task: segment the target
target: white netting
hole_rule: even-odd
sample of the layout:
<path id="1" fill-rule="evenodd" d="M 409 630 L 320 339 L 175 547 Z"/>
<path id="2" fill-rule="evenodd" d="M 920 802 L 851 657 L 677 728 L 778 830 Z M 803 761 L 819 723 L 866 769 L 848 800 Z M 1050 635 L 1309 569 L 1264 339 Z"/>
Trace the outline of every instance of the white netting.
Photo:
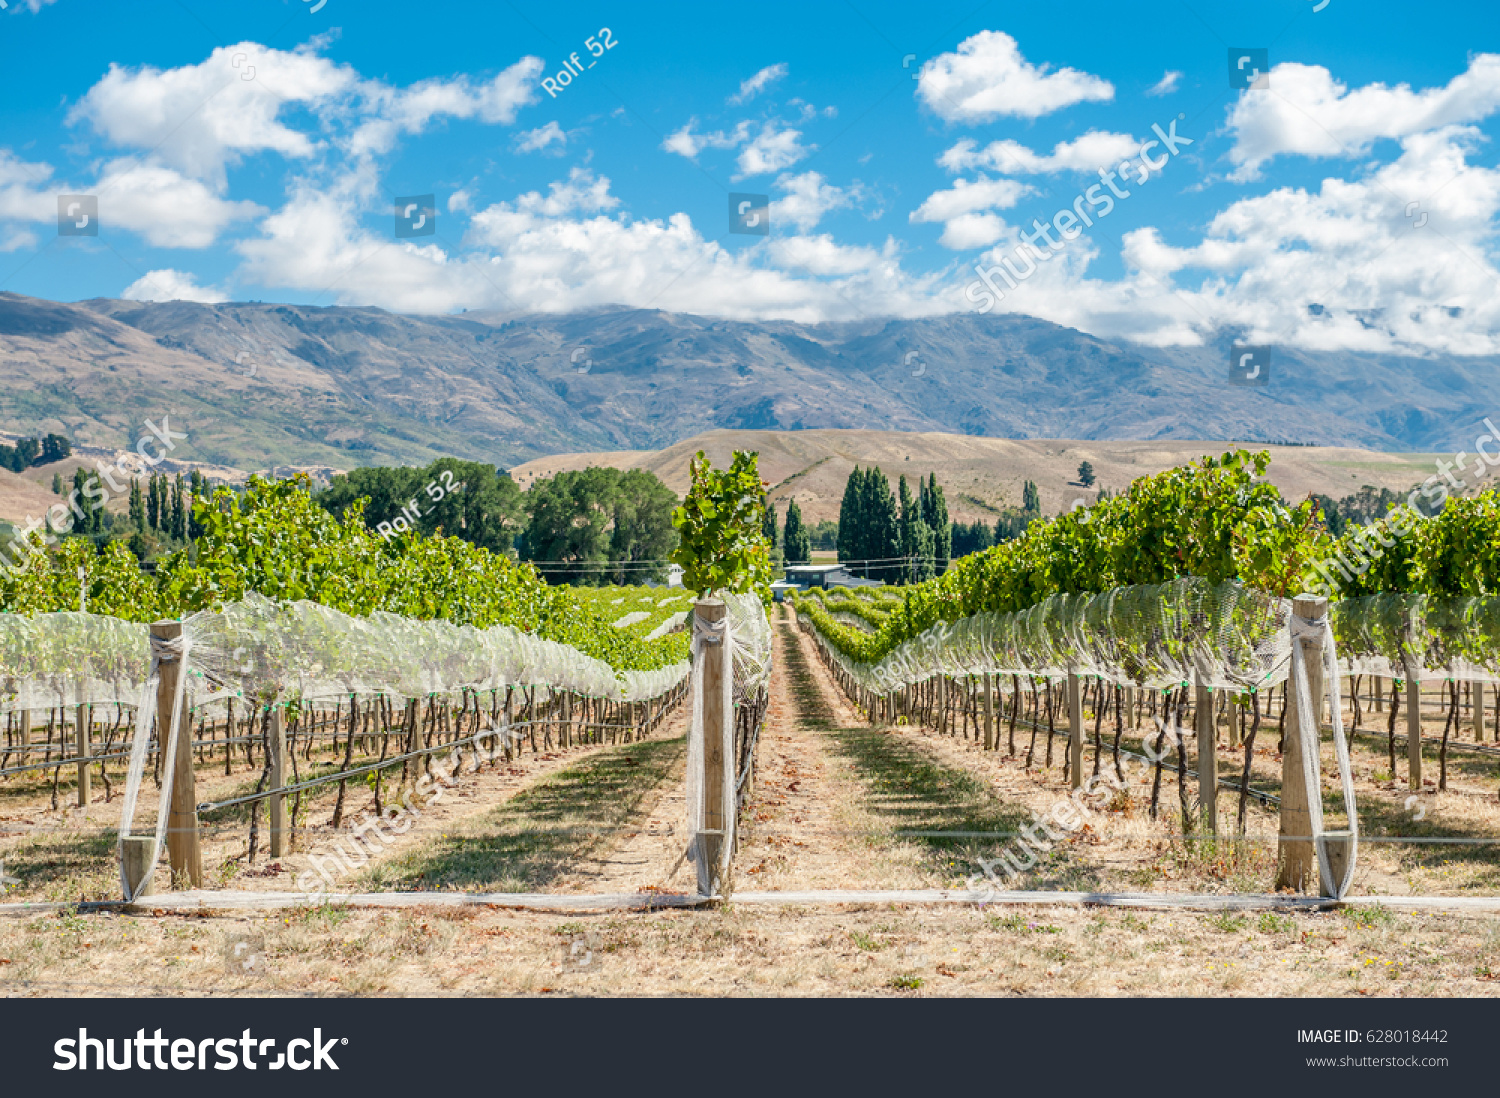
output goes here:
<path id="1" fill-rule="evenodd" d="M 733 852 L 739 800 L 737 767 L 742 757 L 748 763 L 763 716 L 771 667 L 772 633 L 761 602 L 755 595 L 724 595 L 725 615 L 712 623 L 696 613 L 692 615 L 693 693 L 686 770 L 687 830 L 693 841 L 689 852 L 697 869 L 699 893 L 709 896 L 723 890 Z M 722 762 L 719 777 L 720 803 L 710 806 L 704 774 L 708 748 L 705 718 L 705 688 L 704 663 L 714 649 L 728 652 L 728 674 L 722 675 L 717 709 L 724 715 L 719 752 Z M 720 836 L 718 859 L 709 859 L 705 831 Z M 708 829 L 709 817 L 715 817 L 723 826 Z"/>
<path id="2" fill-rule="evenodd" d="M 1096 595 L 1072 594 L 1053 596 L 1025 611 L 1009 614 L 987 613 L 935 626 L 903 644 L 875 664 L 862 664 L 834 651 L 834 656 L 859 686 L 885 694 L 938 675 L 1003 674 L 1055 676 L 1077 673 L 1124 684 L 1163 688 L 1191 681 L 1212 688 L 1256 689 L 1285 679 L 1290 657 L 1287 624 L 1292 604 L 1228 582 L 1217 586 L 1189 578 L 1165 584 L 1123 588 Z"/>

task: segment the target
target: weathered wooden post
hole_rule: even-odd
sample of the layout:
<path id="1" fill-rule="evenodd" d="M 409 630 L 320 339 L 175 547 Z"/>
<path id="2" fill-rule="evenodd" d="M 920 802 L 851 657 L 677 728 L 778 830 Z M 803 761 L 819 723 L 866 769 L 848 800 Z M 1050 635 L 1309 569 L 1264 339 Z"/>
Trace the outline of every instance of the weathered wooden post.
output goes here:
<path id="1" fill-rule="evenodd" d="M 985 751 L 994 751 L 994 721 L 993 674 L 986 673 L 983 677 L 984 682 L 983 703 L 983 742 Z"/>
<path id="2" fill-rule="evenodd" d="M 1067 678 L 1068 705 L 1069 711 L 1069 773 L 1070 787 L 1076 789 L 1083 786 L 1083 762 L 1084 726 L 1082 710 L 1081 682 L 1077 673 L 1070 673 Z"/>
<path id="3" fill-rule="evenodd" d="M 123 876 L 129 891 L 133 892 L 137 899 L 154 893 L 153 877 L 154 865 L 150 858 L 155 840 L 155 836 L 142 836 L 128 835 L 123 838 L 122 852 Z"/>
<path id="4" fill-rule="evenodd" d="M 77 803 L 79 807 L 87 807 L 91 799 L 91 782 L 89 770 L 91 711 L 87 705 L 81 704 L 76 709 L 76 751 L 79 761 L 77 765 Z"/>
<path id="5" fill-rule="evenodd" d="M 726 744 L 732 744 L 732 710 L 727 712 L 723 699 L 726 678 L 732 674 L 727 646 L 722 642 L 725 632 L 714 633 L 714 627 L 725 620 L 727 607 L 721 599 L 703 599 L 696 604 L 695 613 L 708 629 L 704 633 L 705 641 L 702 646 L 702 670 L 703 783 L 704 811 L 698 871 L 701 892 L 705 895 L 717 895 L 725 882 L 719 879 L 726 839 L 732 823 L 726 816 L 726 793 L 725 784 Z"/>
<path id="6" fill-rule="evenodd" d="M 196 786 L 193 762 L 191 731 L 184 712 L 174 755 L 167 763 L 173 767 L 172 788 L 168 819 L 167 840 L 172 886 L 177 889 L 186 880 L 194 889 L 203 885 L 201 846 L 196 813 Z M 159 682 L 156 713 L 158 751 L 164 753 L 169 743 L 174 708 L 177 701 L 183 668 L 180 652 L 163 654 L 159 662 Z M 151 635 L 161 641 L 181 641 L 183 630 L 181 621 L 164 621 L 151 624 Z"/>
<path id="7" fill-rule="evenodd" d="M 1199 683 L 1195 688 L 1195 709 L 1197 740 L 1198 795 L 1201 814 L 1208 824 L 1212 834 L 1218 835 L 1218 824 L 1216 804 L 1217 794 L 1217 745 L 1216 722 L 1214 710 L 1214 695 L 1210 688 Z M 1180 780 L 1187 780 L 1184 774 Z"/>
<path id="8" fill-rule="evenodd" d="M 268 733 L 269 763 L 269 785 L 274 791 L 285 785 L 286 771 L 285 708 L 279 697 L 273 704 Z M 269 834 L 269 856 L 277 859 L 287 854 L 285 838 L 287 826 L 285 796 L 280 792 L 269 795 L 268 802 Z"/>
<path id="9" fill-rule="evenodd" d="M 1318 874 L 1316 847 L 1313 840 L 1309 796 L 1321 796 L 1321 790 L 1307 790 L 1302 752 L 1320 750 L 1320 715 L 1324 690 L 1321 634 L 1315 638 L 1299 639 L 1293 631 L 1293 644 L 1301 644 L 1312 700 L 1312 712 L 1303 712 L 1289 678 L 1288 685 L 1279 833 L 1277 889 L 1306 892 Z M 1293 616 L 1307 620 L 1320 620 L 1327 612 L 1326 597 L 1303 595 L 1293 600 Z"/>
<path id="10" fill-rule="evenodd" d="M 1483 681 L 1476 680 L 1472 684 L 1472 709 L 1473 729 L 1476 743 L 1484 742 L 1485 726 L 1485 714 L 1486 696 L 1485 685 Z"/>
<path id="11" fill-rule="evenodd" d="M 937 677 L 936 693 L 937 697 L 937 731 L 941 734 L 946 734 L 948 729 L 947 682 L 947 676 L 940 673 Z"/>
<path id="12" fill-rule="evenodd" d="M 1383 686 L 1382 676 L 1372 676 L 1373 708 L 1374 712 L 1383 712 L 1384 705 Z"/>
<path id="13" fill-rule="evenodd" d="M 1415 606 L 1408 609 L 1404 628 L 1407 704 L 1408 789 L 1420 792 L 1422 788 L 1422 736 L 1420 704 L 1421 700 L 1421 656 L 1416 646 L 1419 629 L 1417 610 Z"/>

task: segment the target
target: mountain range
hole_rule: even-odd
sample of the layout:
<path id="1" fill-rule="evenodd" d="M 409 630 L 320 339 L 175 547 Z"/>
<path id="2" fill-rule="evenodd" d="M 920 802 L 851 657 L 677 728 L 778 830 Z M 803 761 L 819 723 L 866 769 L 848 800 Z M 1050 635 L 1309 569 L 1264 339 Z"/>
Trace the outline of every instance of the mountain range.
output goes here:
<path id="1" fill-rule="evenodd" d="M 446 453 L 510 467 L 546 454 L 661 449 L 704 431 L 833 428 L 930 432 L 1009 439 L 1230 440 L 1449 453 L 1470 447 L 1484 417 L 1500 414 L 1500 361 L 1493 357 L 1404 358 L 1369 354 L 1272 350 L 1269 385 L 1245 388 L 1227 383 L 1231 339 L 1200 348 L 1160 348 L 1108 340 L 1028 317 L 964 315 L 819 324 L 732 320 L 618 307 L 569 314 L 400 316 L 376 308 L 247 303 L 152 303 L 107 299 L 64 303 L 0 293 L 0 435 L 65 434 L 81 445 L 127 448 L 164 414 L 188 437 L 175 457 L 230 467 L 421 463 Z"/>

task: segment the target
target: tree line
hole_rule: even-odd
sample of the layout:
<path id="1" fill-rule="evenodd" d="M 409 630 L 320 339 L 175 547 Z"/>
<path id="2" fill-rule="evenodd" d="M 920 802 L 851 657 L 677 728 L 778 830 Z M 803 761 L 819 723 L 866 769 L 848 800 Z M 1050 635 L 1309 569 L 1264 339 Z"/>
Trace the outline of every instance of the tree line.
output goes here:
<path id="1" fill-rule="evenodd" d="M 670 519 L 677 497 L 650 471 L 591 467 L 539 479 L 524 493 L 507 472 L 483 463 L 444 458 L 424 467 L 366 467 L 337 476 L 316 498 L 323 507 L 339 518 L 357 499 L 368 499 L 363 518 L 369 528 L 389 537 L 409 532 L 426 537 L 440 531 L 499 554 L 514 551 L 520 560 L 532 562 L 548 582 L 590 585 L 661 583 L 667 578 L 668 560 L 679 539 Z"/>
<path id="2" fill-rule="evenodd" d="M 45 437 L 20 439 L 14 445 L 0 444 L 0 466 L 18 474 L 29 468 L 61 460 L 71 455 L 72 449 L 70 440 L 63 436 L 48 433 Z"/>

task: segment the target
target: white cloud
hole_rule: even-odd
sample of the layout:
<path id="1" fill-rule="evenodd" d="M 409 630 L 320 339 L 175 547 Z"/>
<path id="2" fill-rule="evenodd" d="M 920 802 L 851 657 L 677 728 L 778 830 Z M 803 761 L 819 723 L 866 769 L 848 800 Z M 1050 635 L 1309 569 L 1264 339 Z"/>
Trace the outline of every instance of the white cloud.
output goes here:
<path id="1" fill-rule="evenodd" d="M 69 122 L 88 121 L 97 132 L 116 145 L 152 150 L 163 163 L 222 188 L 226 164 L 245 154 L 269 149 L 291 159 L 313 156 L 317 142 L 279 121 L 278 116 L 288 105 L 321 103 L 347 93 L 358 84 L 357 73 L 306 50 L 286 52 L 244 42 L 215 50 L 203 63 L 162 70 L 147 65 L 133 70 L 112 64 L 107 74 L 89 90 L 69 114 Z"/>
<path id="2" fill-rule="evenodd" d="M 1167 70 L 1159 81 L 1144 93 L 1147 97 L 1159 97 L 1168 95 L 1175 91 L 1184 72 L 1176 70 Z"/>
<path id="3" fill-rule="evenodd" d="M 355 127 L 345 140 L 349 151 L 362 157 L 389 151 L 401 133 L 419 133 L 438 118 L 476 119 L 489 124 L 510 125 L 521 108 L 539 97 L 535 80 L 543 65 L 539 58 L 526 56 L 488 81 L 475 82 L 466 76 L 428 79 L 403 89 L 360 77 L 355 70 L 317 55 L 318 42 L 289 52 L 246 42 L 214 50 L 202 63 L 163 70 L 147 65 L 134 70 L 114 64 L 69 113 L 69 122 L 87 121 L 99 134 L 118 146 L 147 150 L 164 164 L 223 191 L 226 168 L 246 155 L 269 150 L 289 159 L 308 160 L 322 147 L 322 140 L 292 127 L 280 117 L 293 106 L 317 110 L 326 128 L 343 121 Z"/>
<path id="4" fill-rule="evenodd" d="M 263 237 L 236 245 L 247 261 L 241 275 L 265 285 L 328 295 L 341 302 L 372 304 L 399 311 L 445 312 L 464 307 L 560 312 L 610 303 L 743 318 L 778 317 L 808 321 L 883 315 L 920 315 L 951 311 L 937 276 L 914 277 L 901 271 L 892 243 L 884 250 L 840 246 L 827 239 L 771 241 L 764 247 L 731 251 L 702 236 L 683 212 L 662 219 L 634 220 L 620 212 L 607 180 L 577 168 L 566 180 L 476 213 L 464 243 L 469 252 L 455 256 L 438 247 L 399 246 L 360 227 L 355 186 L 298 189 L 286 207 L 265 220 Z"/>
<path id="5" fill-rule="evenodd" d="M 1001 217 L 989 211 L 1014 207 L 1032 188 L 1011 179 L 992 179 L 982 177 L 973 181 L 958 179 L 952 188 L 935 192 L 908 216 L 911 223 L 944 223 L 944 229 L 938 241 L 945 247 L 956 250 L 964 250 L 987 246 L 1001 239 L 1006 230 L 1006 223 Z"/>
<path id="6" fill-rule="evenodd" d="M 788 72 L 787 63 L 778 63 L 762 69 L 741 83 L 738 92 L 726 101 L 731 105 L 740 105 L 748 101 L 772 84 L 784 78 Z"/>
<path id="7" fill-rule="evenodd" d="M 548 122 L 545 126 L 519 133 L 516 139 L 516 149 L 521 152 L 544 151 L 554 144 L 560 147 L 555 151 L 560 156 L 567 141 L 567 136 L 556 120 Z"/>
<path id="8" fill-rule="evenodd" d="M 846 189 L 827 184 L 820 173 L 809 171 L 798 175 L 782 174 L 776 181 L 776 186 L 785 192 L 785 197 L 773 201 L 769 209 L 773 226 L 788 222 L 796 226 L 800 232 L 806 233 L 813 229 L 825 214 L 833 210 L 852 206 L 862 195 L 862 189 L 857 185 Z"/>
<path id="9" fill-rule="evenodd" d="M 733 177 L 737 180 L 751 176 L 779 171 L 791 166 L 815 150 L 817 146 L 803 146 L 800 142 L 802 136 L 801 131 L 790 128 L 780 128 L 774 120 L 764 123 L 759 134 L 741 152 L 737 160 L 738 173 Z"/>
<path id="10" fill-rule="evenodd" d="M 476 84 L 466 77 L 426 79 L 403 90 L 368 81 L 361 83 L 359 111 L 370 116 L 354 134 L 349 147 L 356 155 L 388 153 L 400 133 L 421 133 L 438 118 L 475 119 L 491 125 L 511 125 L 521 108 L 539 100 L 537 77 L 543 69 L 542 59 L 528 55 L 496 75 L 492 80 Z"/>
<path id="11" fill-rule="evenodd" d="M 784 170 L 810 154 L 817 147 L 801 145 L 802 131 L 788 127 L 774 119 L 762 122 L 758 133 L 751 121 L 740 121 L 732 131 L 696 132 L 698 120 L 693 116 L 682 128 L 665 138 L 660 147 L 664 150 L 693 160 L 706 148 L 740 148 L 735 179 Z"/>
<path id="12" fill-rule="evenodd" d="M 662 149 L 693 160 L 704 148 L 737 148 L 749 139 L 752 123 L 742 120 L 732 132 L 717 131 L 710 133 L 696 133 L 697 117 L 691 117 L 681 129 L 668 136 L 661 145 Z"/>
<path id="13" fill-rule="evenodd" d="M 156 164 L 123 158 L 107 166 L 94 191 L 99 195 L 101 225 L 118 226 L 137 232 L 155 247 L 204 248 L 214 243 L 221 232 L 234 221 L 248 219 L 266 211 L 252 202 L 223 200 L 201 182 Z"/>
<path id="14" fill-rule="evenodd" d="M 58 193 L 92 194 L 98 196 L 100 220 L 106 231 L 119 227 L 137 233 L 155 247 L 208 248 L 231 223 L 252 218 L 265 211 L 253 202 L 224 200 L 205 184 L 152 161 L 124 157 L 105 164 L 99 178 L 89 183 L 54 182 L 50 165 L 24 162 L 7 150 L 0 150 L 0 220 L 55 224 Z M 11 248 L 22 246 L 22 236 L 11 236 Z"/>
<path id="15" fill-rule="evenodd" d="M 781 267 L 804 271 L 815 276 L 846 276 L 866 272 L 895 257 L 895 241 L 888 239 L 884 252 L 868 247 L 838 245 L 828 233 L 813 237 L 805 236 L 773 237 L 770 243 L 770 251 L 773 258 Z"/>
<path id="16" fill-rule="evenodd" d="M 215 303 L 231 300 L 223 290 L 213 286 L 199 286 L 191 274 L 168 268 L 152 271 L 128 286 L 120 295 L 127 300 L 161 302 L 178 300 L 205 303 Z"/>
<path id="17" fill-rule="evenodd" d="M 1357 180 L 1325 179 L 1317 191 L 1286 187 L 1236 202 L 1212 220 L 1203 239 L 1186 247 L 1169 245 L 1155 228 L 1136 229 L 1123 235 L 1126 276 L 1116 282 L 1088 279 L 1085 267 L 1094 254 L 1084 240 L 1076 241 L 996 306 L 1100 334 L 1162 344 L 1198 344 L 1229 328 L 1244 333 L 1244 340 L 1315 349 L 1402 353 L 1500 354 L 1500 301 L 1492 290 L 1500 275 L 1488 253 L 1500 204 L 1500 170 L 1466 164 L 1468 155 L 1482 138 L 1470 127 L 1454 127 L 1403 139 L 1401 157 Z M 1425 225 L 1407 214 L 1408 196 L 1423 196 L 1418 212 L 1428 216 Z M 980 260 L 987 267 L 1009 252 L 1004 243 Z"/>
<path id="18" fill-rule="evenodd" d="M 1443 86 L 1414 92 L 1408 85 L 1371 84 L 1354 90 L 1335 80 L 1326 68 L 1287 62 L 1272 68 L 1270 93 L 1254 92 L 1243 94 L 1228 112 L 1228 127 L 1236 139 L 1229 158 L 1238 166 L 1238 178 L 1253 178 L 1266 161 L 1286 153 L 1314 157 L 1354 157 L 1364 155 L 1377 138 L 1397 139 L 1449 125 L 1477 121 L 1500 109 L 1500 54 L 1479 54 L 1471 57 L 1468 69 Z"/>
<path id="19" fill-rule="evenodd" d="M 1033 119 L 1080 102 L 1112 100 L 1115 88 L 1106 80 L 1068 67 L 1050 73 L 1048 65 L 1033 65 L 1023 58 L 1015 39 L 1001 31 L 982 31 L 961 43 L 956 52 L 943 54 L 923 64 L 916 94 L 923 104 L 945 121 L 977 124 L 1007 116 Z"/>
<path id="20" fill-rule="evenodd" d="M 1089 172 L 1116 164 L 1139 153 L 1141 143 L 1129 134 L 1090 131 L 1072 141 L 1057 144 L 1050 155 L 1040 154 L 1012 140 L 997 140 L 980 150 L 972 139 L 964 138 L 942 154 L 937 163 L 951 172 L 979 169 L 1011 174 L 1040 174 L 1066 171 Z"/>

